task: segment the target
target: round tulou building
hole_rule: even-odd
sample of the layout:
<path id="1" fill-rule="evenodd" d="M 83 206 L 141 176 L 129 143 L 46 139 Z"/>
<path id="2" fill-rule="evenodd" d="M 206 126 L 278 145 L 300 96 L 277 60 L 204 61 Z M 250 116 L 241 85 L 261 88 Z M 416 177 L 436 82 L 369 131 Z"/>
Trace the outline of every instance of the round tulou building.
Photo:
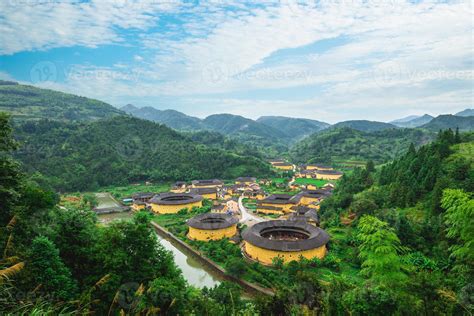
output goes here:
<path id="1" fill-rule="evenodd" d="M 301 256 L 307 259 L 319 258 L 322 259 L 325 255 L 327 251 L 326 245 L 329 241 L 329 235 L 322 229 L 301 221 L 274 220 L 272 221 L 262 222 L 254 225 L 243 232 L 242 237 L 244 241 L 243 252 L 246 257 L 266 265 L 271 265 L 275 257 L 282 257 L 284 264 L 294 260 L 298 261 Z"/>
<path id="2" fill-rule="evenodd" d="M 187 193 L 164 193 L 154 196 L 149 202 L 153 211 L 159 214 L 165 214 L 176 213 L 183 209 L 190 209 L 193 207 L 202 207 L 202 202 L 203 198 L 199 195 Z"/>
<path id="3" fill-rule="evenodd" d="M 194 240 L 206 241 L 213 240 L 219 240 L 225 238 L 232 238 L 237 232 L 237 227 L 238 219 L 230 215 L 219 213 L 203 213 L 205 214 L 200 214 L 188 220 L 187 224 L 189 228 L 188 238 Z"/>

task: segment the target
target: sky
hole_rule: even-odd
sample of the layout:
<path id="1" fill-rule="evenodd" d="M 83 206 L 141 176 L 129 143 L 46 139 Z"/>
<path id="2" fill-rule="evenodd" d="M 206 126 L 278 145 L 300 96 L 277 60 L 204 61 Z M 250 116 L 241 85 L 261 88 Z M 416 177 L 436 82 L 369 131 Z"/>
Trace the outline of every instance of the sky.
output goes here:
<path id="1" fill-rule="evenodd" d="M 274 0 L 252 1 L 214 0 L 198 1 L 160 0 L 5 0 L 0 2 L 0 78 L 99 99 L 118 107 L 131 103 L 139 107 L 150 106 L 160 109 L 173 109 L 198 117 L 219 113 L 232 113 L 255 119 L 264 115 L 276 115 L 311 118 L 331 123 L 353 119 L 387 121 L 410 115 L 454 113 L 474 106 L 473 81 L 473 9 L 471 0 L 446 1 L 356 0 Z"/>

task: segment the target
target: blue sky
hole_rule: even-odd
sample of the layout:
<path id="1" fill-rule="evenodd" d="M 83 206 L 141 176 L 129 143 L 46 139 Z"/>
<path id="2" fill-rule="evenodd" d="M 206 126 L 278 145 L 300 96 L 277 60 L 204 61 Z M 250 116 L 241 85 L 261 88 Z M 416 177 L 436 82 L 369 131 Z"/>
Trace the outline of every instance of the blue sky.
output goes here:
<path id="1" fill-rule="evenodd" d="M 130 103 L 162 109 L 172 108 L 199 117 L 225 112 L 256 118 L 262 115 L 280 115 L 312 118 L 329 122 L 353 119 L 366 119 L 386 121 L 413 114 L 430 114 L 453 113 L 473 105 L 473 40 L 472 3 L 468 1 L 425 1 L 408 2 L 396 0 L 278 0 L 252 1 L 104 0 L 98 1 L 58 0 L 13 0 L 0 2 L 0 77 L 104 100 L 118 107 Z"/>

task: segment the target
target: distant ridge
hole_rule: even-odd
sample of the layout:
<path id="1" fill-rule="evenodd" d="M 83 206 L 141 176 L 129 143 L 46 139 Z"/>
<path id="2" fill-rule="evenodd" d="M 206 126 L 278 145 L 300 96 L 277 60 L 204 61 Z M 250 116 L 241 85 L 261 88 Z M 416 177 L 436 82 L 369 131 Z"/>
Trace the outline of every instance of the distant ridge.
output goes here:
<path id="1" fill-rule="evenodd" d="M 330 127 L 331 129 L 347 127 L 360 131 L 369 132 L 379 131 L 389 129 L 394 129 L 398 128 L 397 126 L 389 123 L 375 121 L 363 120 L 348 120 L 350 121 L 346 121 L 340 122 L 335 124 Z"/>
<path id="2" fill-rule="evenodd" d="M 330 126 L 330 124 L 316 120 L 300 118 L 295 118 L 280 116 L 263 116 L 259 118 L 258 117 L 257 122 L 262 123 L 271 127 L 279 130 L 283 132 L 290 137 L 296 139 L 301 139 L 314 133 L 322 130 Z"/>
<path id="3" fill-rule="evenodd" d="M 470 116 L 474 116 L 474 109 L 466 109 L 464 110 L 459 112 L 454 115 L 458 116 L 461 116 L 465 117 Z"/>
<path id="4" fill-rule="evenodd" d="M 440 115 L 432 120 L 428 123 L 421 126 L 421 128 L 437 132 L 437 131 L 450 128 L 454 130 L 454 129 L 458 128 L 462 131 L 467 131 L 474 130 L 474 116 L 467 116 L 445 115 Z"/>
<path id="5" fill-rule="evenodd" d="M 410 128 L 415 128 L 423 125 L 428 123 L 429 122 L 433 119 L 433 116 L 426 114 L 422 115 L 424 116 L 416 116 L 412 119 L 408 119 L 406 118 L 399 120 L 392 121 L 391 123 L 399 127 Z"/>
<path id="6" fill-rule="evenodd" d="M 199 130 L 203 129 L 203 127 L 200 119 L 195 117 L 189 116 L 181 112 L 174 110 L 159 110 L 152 107 L 145 107 L 139 108 L 131 104 L 128 104 L 121 108 L 121 110 L 134 116 L 139 118 L 148 120 L 159 123 L 164 124 L 173 129 L 189 131 L 195 130 Z"/>
<path id="7" fill-rule="evenodd" d="M 391 121 L 389 123 L 397 125 L 394 123 L 403 123 L 422 117 L 419 115 L 412 115 L 402 118 Z"/>

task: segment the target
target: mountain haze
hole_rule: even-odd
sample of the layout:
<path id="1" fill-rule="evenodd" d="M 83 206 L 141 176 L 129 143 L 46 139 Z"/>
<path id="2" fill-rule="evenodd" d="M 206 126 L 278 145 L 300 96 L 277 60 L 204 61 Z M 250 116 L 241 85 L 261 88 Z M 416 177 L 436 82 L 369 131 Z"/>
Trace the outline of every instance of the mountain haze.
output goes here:
<path id="1" fill-rule="evenodd" d="M 421 128 L 433 131 L 437 131 L 450 128 L 453 129 L 459 128 L 460 131 L 467 131 L 474 130 L 474 116 L 467 116 L 445 115 L 440 115 L 432 120 L 428 123 L 419 127 Z"/>
<path id="2" fill-rule="evenodd" d="M 389 123 L 375 121 L 363 120 L 350 120 L 341 122 L 335 124 L 330 127 L 332 129 L 347 127 L 360 131 L 369 132 L 378 131 L 397 128 L 398 127 L 394 125 Z"/>
<path id="3" fill-rule="evenodd" d="M 323 122 L 315 120 L 300 118 L 295 118 L 279 116 L 263 116 L 259 118 L 258 117 L 257 122 L 261 123 L 279 130 L 283 132 L 290 137 L 296 140 L 303 138 L 316 132 L 318 132 L 330 126 L 330 124 Z"/>
<path id="4" fill-rule="evenodd" d="M 459 112 L 453 115 L 460 116 L 465 116 L 463 117 L 470 116 L 474 116 L 474 109 L 466 109 L 464 110 Z"/>
<path id="5" fill-rule="evenodd" d="M 410 128 L 414 128 L 426 124 L 432 120 L 433 116 L 426 114 L 422 116 L 417 116 L 411 119 L 407 119 L 397 120 L 390 122 L 390 123 L 399 127 Z"/>
<path id="6" fill-rule="evenodd" d="M 138 118 L 144 119 L 167 125 L 169 127 L 179 130 L 199 130 L 204 128 L 202 124 L 200 119 L 195 117 L 189 116 L 181 112 L 174 110 L 169 109 L 165 110 L 159 110 L 152 107 L 145 107 L 139 108 L 131 104 L 129 104 L 121 108 L 121 110 L 134 116 Z"/>

